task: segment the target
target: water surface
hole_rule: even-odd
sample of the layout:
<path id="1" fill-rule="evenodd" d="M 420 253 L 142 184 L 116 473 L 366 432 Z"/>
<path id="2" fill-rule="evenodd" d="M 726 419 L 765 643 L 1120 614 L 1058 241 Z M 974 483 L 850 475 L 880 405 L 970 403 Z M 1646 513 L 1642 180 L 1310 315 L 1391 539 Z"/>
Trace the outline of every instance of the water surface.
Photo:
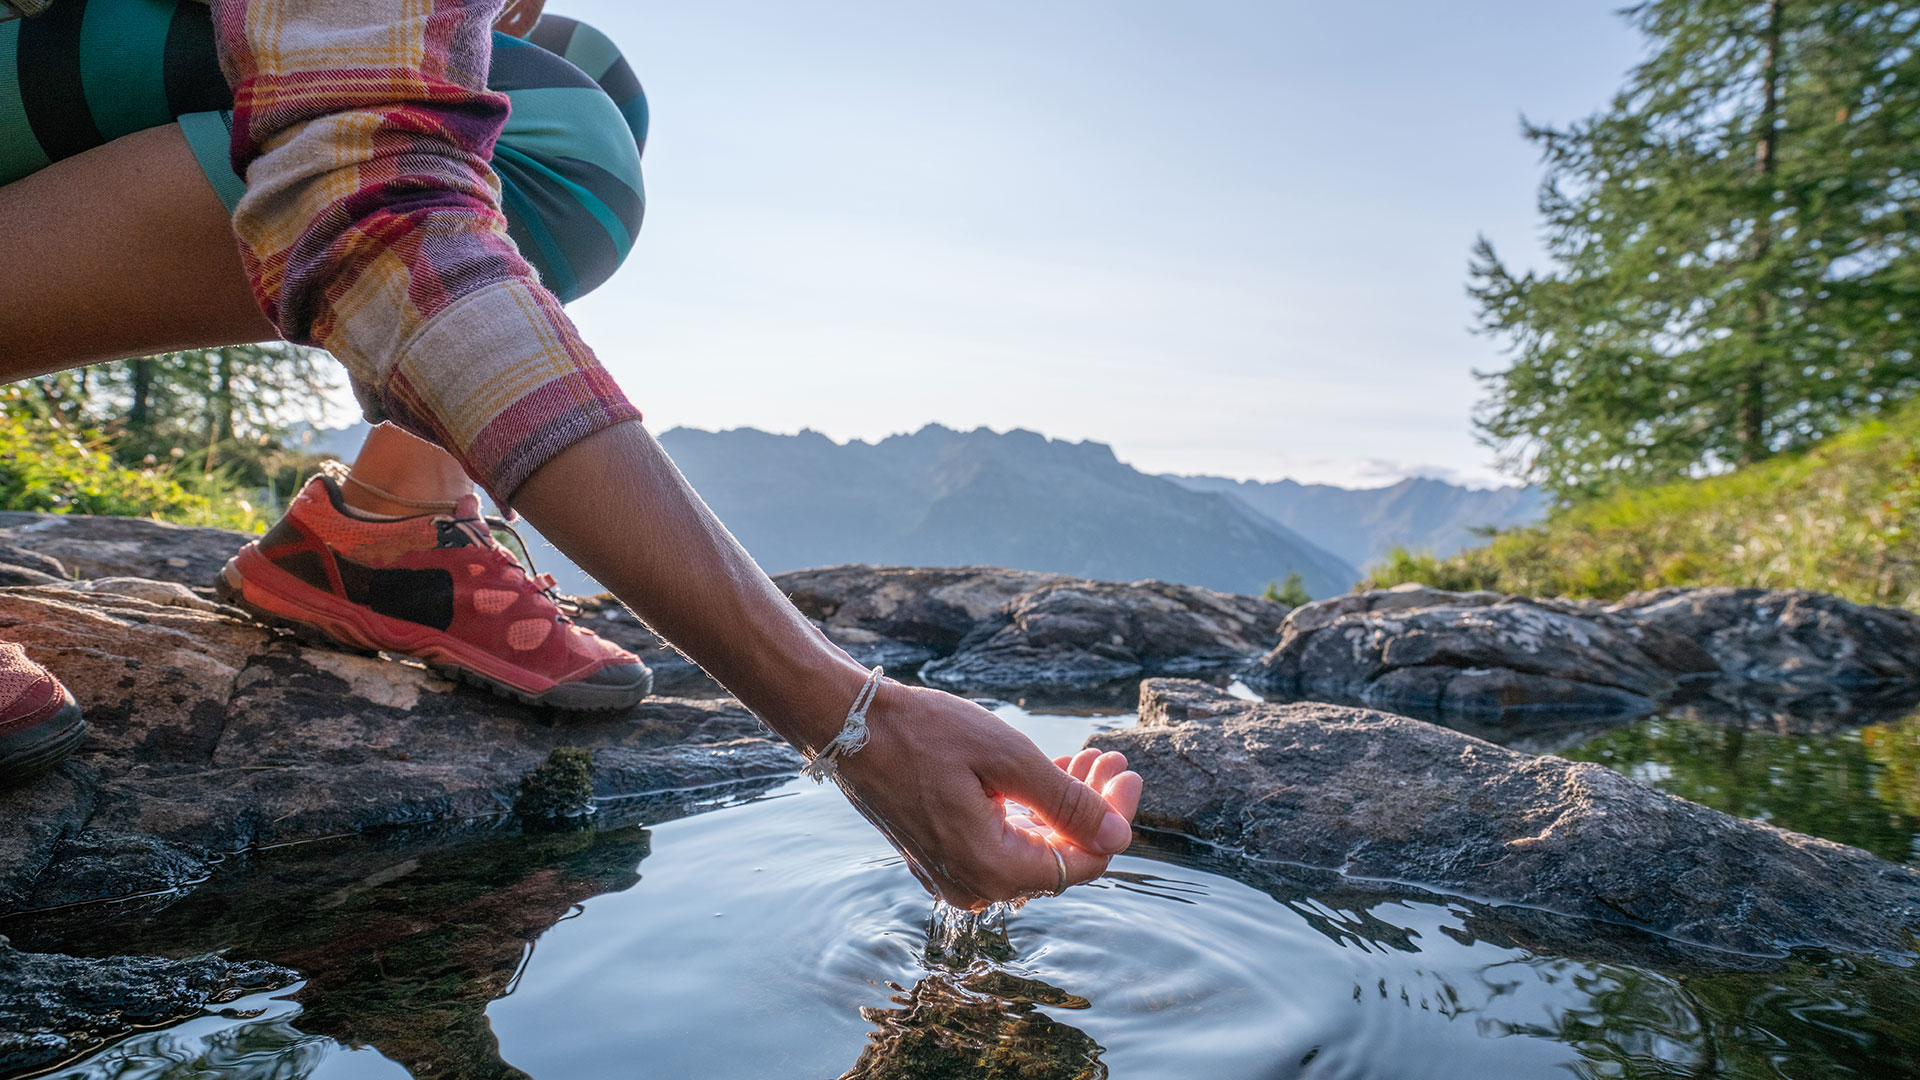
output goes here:
<path id="1" fill-rule="evenodd" d="M 55 1074 L 76 1080 L 269 1077 L 785 1078 L 880 1077 L 1166 1078 L 1619 1076 L 1815 1077 L 1920 1075 L 1920 980 L 1911 969 L 1808 952 L 1779 960 L 1693 954 L 1572 921 L 1408 890 L 1390 895 L 1327 875 L 1252 867 L 1176 837 L 1147 835 L 1099 882 L 1030 905 L 957 940 L 931 920 L 932 904 L 896 856 L 835 791 L 798 781 L 736 796 L 697 816 L 625 825 L 616 805 L 592 832 L 404 841 L 383 848 L 269 853 L 172 905 L 108 906 L 0 925 L 21 947 L 276 959 L 310 973 L 308 983 L 161 1031 L 138 1035 Z M 1911 729 L 1791 739 L 1648 722 L 1606 731 L 1577 751 L 1692 796 L 1892 852 L 1911 851 L 1915 818 L 1893 798 Z M 1039 716 L 1009 705 L 999 711 L 1054 754 L 1076 749 L 1092 729 L 1130 723 L 1131 716 Z"/>

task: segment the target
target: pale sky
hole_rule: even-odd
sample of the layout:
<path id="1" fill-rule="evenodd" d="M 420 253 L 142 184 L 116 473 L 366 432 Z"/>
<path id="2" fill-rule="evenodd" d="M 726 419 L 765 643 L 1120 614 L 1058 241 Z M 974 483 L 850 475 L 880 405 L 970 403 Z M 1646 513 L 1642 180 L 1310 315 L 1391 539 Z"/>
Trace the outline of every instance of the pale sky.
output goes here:
<path id="1" fill-rule="evenodd" d="M 1477 0 L 1471 4 L 1084 0 L 948 3 L 554 0 L 552 10 L 597 24 L 621 45 L 647 89 L 654 119 L 645 159 L 648 219 L 629 263 L 571 312 L 653 427 L 815 429 L 837 439 L 875 439 L 935 422 L 1103 441 L 1140 469 L 1374 486 L 1417 473 L 1488 484 L 1497 478 L 1469 423 L 1480 390 L 1470 371 L 1503 365 L 1495 342 L 1469 334 L 1473 310 L 1463 291 L 1470 244 L 1481 231 L 1522 264 L 1536 259 L 1536 153 L 1518 137 L 1519 114 L 1562 123 L 1602 106 L 1638 55 L 1639 42 L 1613 13 L 1620 0 Z"/>

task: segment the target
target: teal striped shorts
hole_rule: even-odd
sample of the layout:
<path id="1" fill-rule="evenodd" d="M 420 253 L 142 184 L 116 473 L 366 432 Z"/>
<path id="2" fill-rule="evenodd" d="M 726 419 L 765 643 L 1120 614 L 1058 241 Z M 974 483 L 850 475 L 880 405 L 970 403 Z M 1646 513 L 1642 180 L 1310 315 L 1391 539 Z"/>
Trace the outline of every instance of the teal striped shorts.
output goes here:
<path id="1" fill-rule="evenodd" d="M 602 33 L 574 20 L 546 14 L 526 40 L 495 32 L 488 87 L 509 97 L 512 112 L 492 157 L 510 235 L 547 287 L 566 302 L 602 284 L 627 256 L 641 226 L 645 203 L 640 164 L 648 123 L 646 98 L 628 63 Z M 118 137 L 177 121 L 216 193 L 231 211 L 245 188 L 229 160 L 231 95 L 216 58 L 208 7 L 188 0 L 56 0 L 44 15 L 0 23 L 0 186 Z"/>

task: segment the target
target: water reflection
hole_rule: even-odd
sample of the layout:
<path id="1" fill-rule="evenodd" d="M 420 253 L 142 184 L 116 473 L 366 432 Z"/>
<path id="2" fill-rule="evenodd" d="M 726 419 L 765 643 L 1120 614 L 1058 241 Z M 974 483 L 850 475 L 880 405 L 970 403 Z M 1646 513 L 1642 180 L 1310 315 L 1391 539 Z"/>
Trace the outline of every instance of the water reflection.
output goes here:
<path id="1" fill-rule="evenodd" d="M 1792 830 L 1857 846 L 1894 861 L 1915 859 L 1920 819 L 1920 717 L 1854 732 L 1781 735 L 1674 716 L 1643 720 L 1605 734 L 1561 754 L 1569 759 L 1602 763 L 1660 789 L 1734 815 L 1759 819 Z"/>
<path id="2" fill-rule="evenodd" d="M 942 1080 L 962 1077 L 995 1080 L 1102 1080 L 1109 1074 L 1100 1058 L 1103 1048 L 1089 1035 L 1042 1012 L 1040 1008 L 1087 1010 L 1091 1002 L 1009 966 L 1016 952 L 1007 933 L 1005 908 L 967 914 L 939 904 L 929 923 L 925 961 L 930 971 L 909 990 L 889 981 L 891 1008 L 862 1007 L 861 1017 L 877 1027 L 853 1068 L 841 1080 Z"/>
<path id="3" fill-rule="evenodd" d="M 271 853 L 159 910 L 141 911 L 142 902 L 71 909 L 4 923 L 17 948 L 89 955 L 149 954 L 181 957 L 214 953 L 274 960 L 310 976 L 297 993 L 298 1028 L 251 1024 L 222 1034 L 228 1040 L 246 1037 L 245 1061 L 276 1059 L 264 1073 L 238 1059 L 194 1066 L 218 1076 L 306 1076 L 330 1045 L 371 1046 L 416 1077 L 458 1076 L 487 1080 L 521 1080 L 527 1075 L 503 1061 L 485 1009 L 511 991 L 538 938 L 591 897 L 632 887 L 650 850 L 650 830 L 631 826 L 558 832 L 449 837 L 440 842 L 396 839 L 381 847 Z M 201 1054 L 224 1055 L 217 1045 Z"/>

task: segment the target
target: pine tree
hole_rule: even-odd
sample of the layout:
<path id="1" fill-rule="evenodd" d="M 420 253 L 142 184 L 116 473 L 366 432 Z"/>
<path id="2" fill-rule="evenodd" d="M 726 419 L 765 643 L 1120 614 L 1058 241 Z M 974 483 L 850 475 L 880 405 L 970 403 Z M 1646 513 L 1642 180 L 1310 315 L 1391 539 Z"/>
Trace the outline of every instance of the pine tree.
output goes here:
<path id="1" fill-rule="evenodd" d="M 1484 440 L 1501 450 L 1508 469 L 1572 499 L 1617 487 L 1714 472 L 1812 443 L 1920 391 L 1920 57 L 1920 4 L 1789 0 L 1650 0 L 1622 13 L 1649 38 L 1649 54 L 1604 111 L 1562 129 L 1522 123 L 1525 136 L 1541 147 L 1547 174 L 1539 200 L 1552 270 L 1514 274 L 1482 237 L 1470 265 L 1483 331 L 1505 340 L 1514 363 L 1505 371 L 1482 375 L 1491 392 L 1477 421 Z"/>

